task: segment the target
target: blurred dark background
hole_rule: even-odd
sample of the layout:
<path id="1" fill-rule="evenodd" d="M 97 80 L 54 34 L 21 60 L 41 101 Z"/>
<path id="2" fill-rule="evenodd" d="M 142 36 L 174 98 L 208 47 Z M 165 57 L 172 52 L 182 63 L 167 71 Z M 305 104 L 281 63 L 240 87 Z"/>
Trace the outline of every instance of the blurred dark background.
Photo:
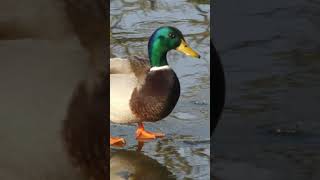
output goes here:
<path id="1" fill-rule="evenodd" d="M 212 27 L 214 43 L 220 56 L 225 71 L 227 92 L 226 105 L 223 115 L 211 140 L 213 144 L 211 151 L 213 155 L 213 161 L 211 174 L 214 179 L 286 179 L 297 180 L 306 179 L 310 180 L 320 179 L 320 123 L 319 119 L 320 87 L 320 0 L 245 0 L 241 1 L 231 0 L 213 1 L 213 27 Z"/>

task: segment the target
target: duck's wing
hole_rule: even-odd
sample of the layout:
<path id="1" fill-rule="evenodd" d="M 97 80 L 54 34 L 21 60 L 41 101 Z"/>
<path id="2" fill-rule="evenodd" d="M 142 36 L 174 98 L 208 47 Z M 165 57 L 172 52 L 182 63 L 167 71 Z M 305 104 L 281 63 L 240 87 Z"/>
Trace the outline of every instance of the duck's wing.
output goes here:
<path id="1" fill-rule="evenodd" d="M 136 77 L 144 76 L 150 69 L 149 59 L 145 58 L 134 56 L 130 56 L 132 57 L 122 58 L 111 58 L 110 61 L 110 74 L 135 74 Z"/>

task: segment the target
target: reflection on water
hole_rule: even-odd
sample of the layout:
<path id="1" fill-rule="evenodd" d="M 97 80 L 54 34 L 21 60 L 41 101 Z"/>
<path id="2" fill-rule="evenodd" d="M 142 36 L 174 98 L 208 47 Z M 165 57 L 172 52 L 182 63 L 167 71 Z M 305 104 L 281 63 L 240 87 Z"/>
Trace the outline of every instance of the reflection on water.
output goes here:
<path id="1" fill-rule="evenodd" d="M 190 46 L 197 50 L 201 55 L 201 59 L 194 59 L 173 51 L 168 54 L 168 62 L 178 75 L 181 85 L 181 96 L 177 105 L 172 113 L 165 119 L 156 123 L 145 124 L 147 128 L 153 131 L 159 131 L 164 132 L 167 136 L 163 139 L 158 140 L 145 143 L 141 153 L 156 161 L 169 170 L 176 178 L 181 179 L 185 178 L 194 179 L 208 179 L 209 177 L 209 112 L 209 78 L 210 52 L 209 41 L 210 37 L 209 32 L 209 1 L 193 0 L 181 0 L 177 1 L 163 0 L 134 0 L 130 1 L 122 0 L 113 0 L 111 3 L 111 52 L 112 56 L 121 57 L 132 55 L 137 55 L 146 56 L 148 39 L 152 32 L 160 26 L 174 26 L 181 30 Z M 128 143 L 127 147 L 135 147 L 137 143 L 134 137 L 135 125 L 123 125 L 111 124 L 111 135 L 124 137 Z"/>
<path id="2" fill-rule="evenodd" d="M 318 130 L 320 126 L 318 115 L 320 85 L 320 59 L 319 48 L 320 6 L 318 1 L 298 0 L 262 1 L 247 0 L 243 1 L 227 0 L 215 4 L 214 10 L 215 22 L 214 26 L 216 46 L 220 53 L 225 70 L 227 83 L 227 97 L 226 106 L 223 117 L 216 131 L 215 138 L 215 146 L 214 173 L 218 178 L 227 179 L 241 178 L 252 179 L 319 179 L 320 135 Z M 235 172 L 232 176 L 229 172 Z"/>
<path id="3" fill-rule="evenodd" d="M 138 151 L 130 150 L 126 150 L 112 150 L 110 153 L 110 179 L 114 180 L 127 179 L 151 179 L 158 180 L 175 179 L 171 172 L 164 166 L 155 160 L 149 157 Z"/>

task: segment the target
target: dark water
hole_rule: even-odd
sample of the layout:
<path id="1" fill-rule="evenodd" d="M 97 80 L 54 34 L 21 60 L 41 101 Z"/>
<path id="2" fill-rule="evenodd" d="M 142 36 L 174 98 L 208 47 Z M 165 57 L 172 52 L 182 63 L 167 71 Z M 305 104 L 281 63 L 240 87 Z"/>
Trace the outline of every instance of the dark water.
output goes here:
<path id="1" fill-rule="evenodd" d="M 202 57 L 201 59 L 194 59 L 173 51 L 168 54 L 168 62 L 178 75 L 181 85 L 181 96 L 177 105 L 171 114 L 163 120 L 156 123 L 146 124 L 146 128 L 155 131 L 160 131 L 166 134 L 166 138 L 145 143 L 142 152 L 136 152 L 137 141 L 134 139 L 135 125 L 121 125 L 111 124 L 111 135 L 118 136 L 124 137 L 127 141 L 127 145 L 124 150 L 119 152 L 115 151 L 111 156 L 110 162 L 111 168 L 111 174 L 116 175 L 120 172 L 119 179 L 124 179 L 131 174 L 137 179 L 141 179 L 149 177 L 147 174 L 140 173 L 150 171 L 158 175 L 154 175 L 152 179 L 209 179 L 209 157 L 210 153 L 209 124 L 209 68 L 210 64 L 209 35 L 209 14 L 210 8 L 209 1 L 201 1 L 181 0 L 177 1 L 161 0 L 152 1 L 136 0 L 129 1 L 121 0 L 115 0 L 111 2 L 111 52 L 113 56 L 122 57 L 129 55 L 139 55 L 146 56 L 148 39 L 154 30 L 161 26 L 169 25 L 177 27 L 181 30 L 190 46 L 200 53 Z M 163 173 L 157 172 L 157 168 L 150 167 L 158 167 Z M 128 169 L 129 166 L 134 169 Z"/>
<path id="2" fill-rule="evenodd" d="M 213 139 L 214 151 L 212 174 L 218 179 L 310 179 L 314 180 L 320 178 L 320 134 L 319 130 L 320 78 L 320 1 L 314 0 L 272 0 L 268 1 L 256 0 L 247 0 L 241 1 L 231 0 L 217 1 L 214 5 L 214 36 L 216 47 L 220 53 L 227 80 L 227 94 L 226 107 Z"/>

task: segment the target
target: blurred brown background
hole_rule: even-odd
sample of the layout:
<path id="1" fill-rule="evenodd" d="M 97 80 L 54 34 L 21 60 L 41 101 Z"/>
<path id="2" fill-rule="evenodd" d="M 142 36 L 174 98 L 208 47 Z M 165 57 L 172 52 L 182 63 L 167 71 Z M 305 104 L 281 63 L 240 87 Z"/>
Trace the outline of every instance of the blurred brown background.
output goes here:
<path id="1" fill-rule="evenodd" d="M 29 1 L 1 0 L 0 13 L 0 131 L 0 179 L 30 179 L 34 180 L 41 179 L 87 179 L 91 177 L 98 179 L 104 179 L 106 172 L 105 156 L 107 155 L 104 139 L 108 132 L 106 120 L 108 112 L 108 98 L 107 59 L 106 47 L 108 47 L 107 30 L 108 23 L 105 12 L 107 3 L 103 1 L 84 0 L 80 1 L 34 0 Z"/>

